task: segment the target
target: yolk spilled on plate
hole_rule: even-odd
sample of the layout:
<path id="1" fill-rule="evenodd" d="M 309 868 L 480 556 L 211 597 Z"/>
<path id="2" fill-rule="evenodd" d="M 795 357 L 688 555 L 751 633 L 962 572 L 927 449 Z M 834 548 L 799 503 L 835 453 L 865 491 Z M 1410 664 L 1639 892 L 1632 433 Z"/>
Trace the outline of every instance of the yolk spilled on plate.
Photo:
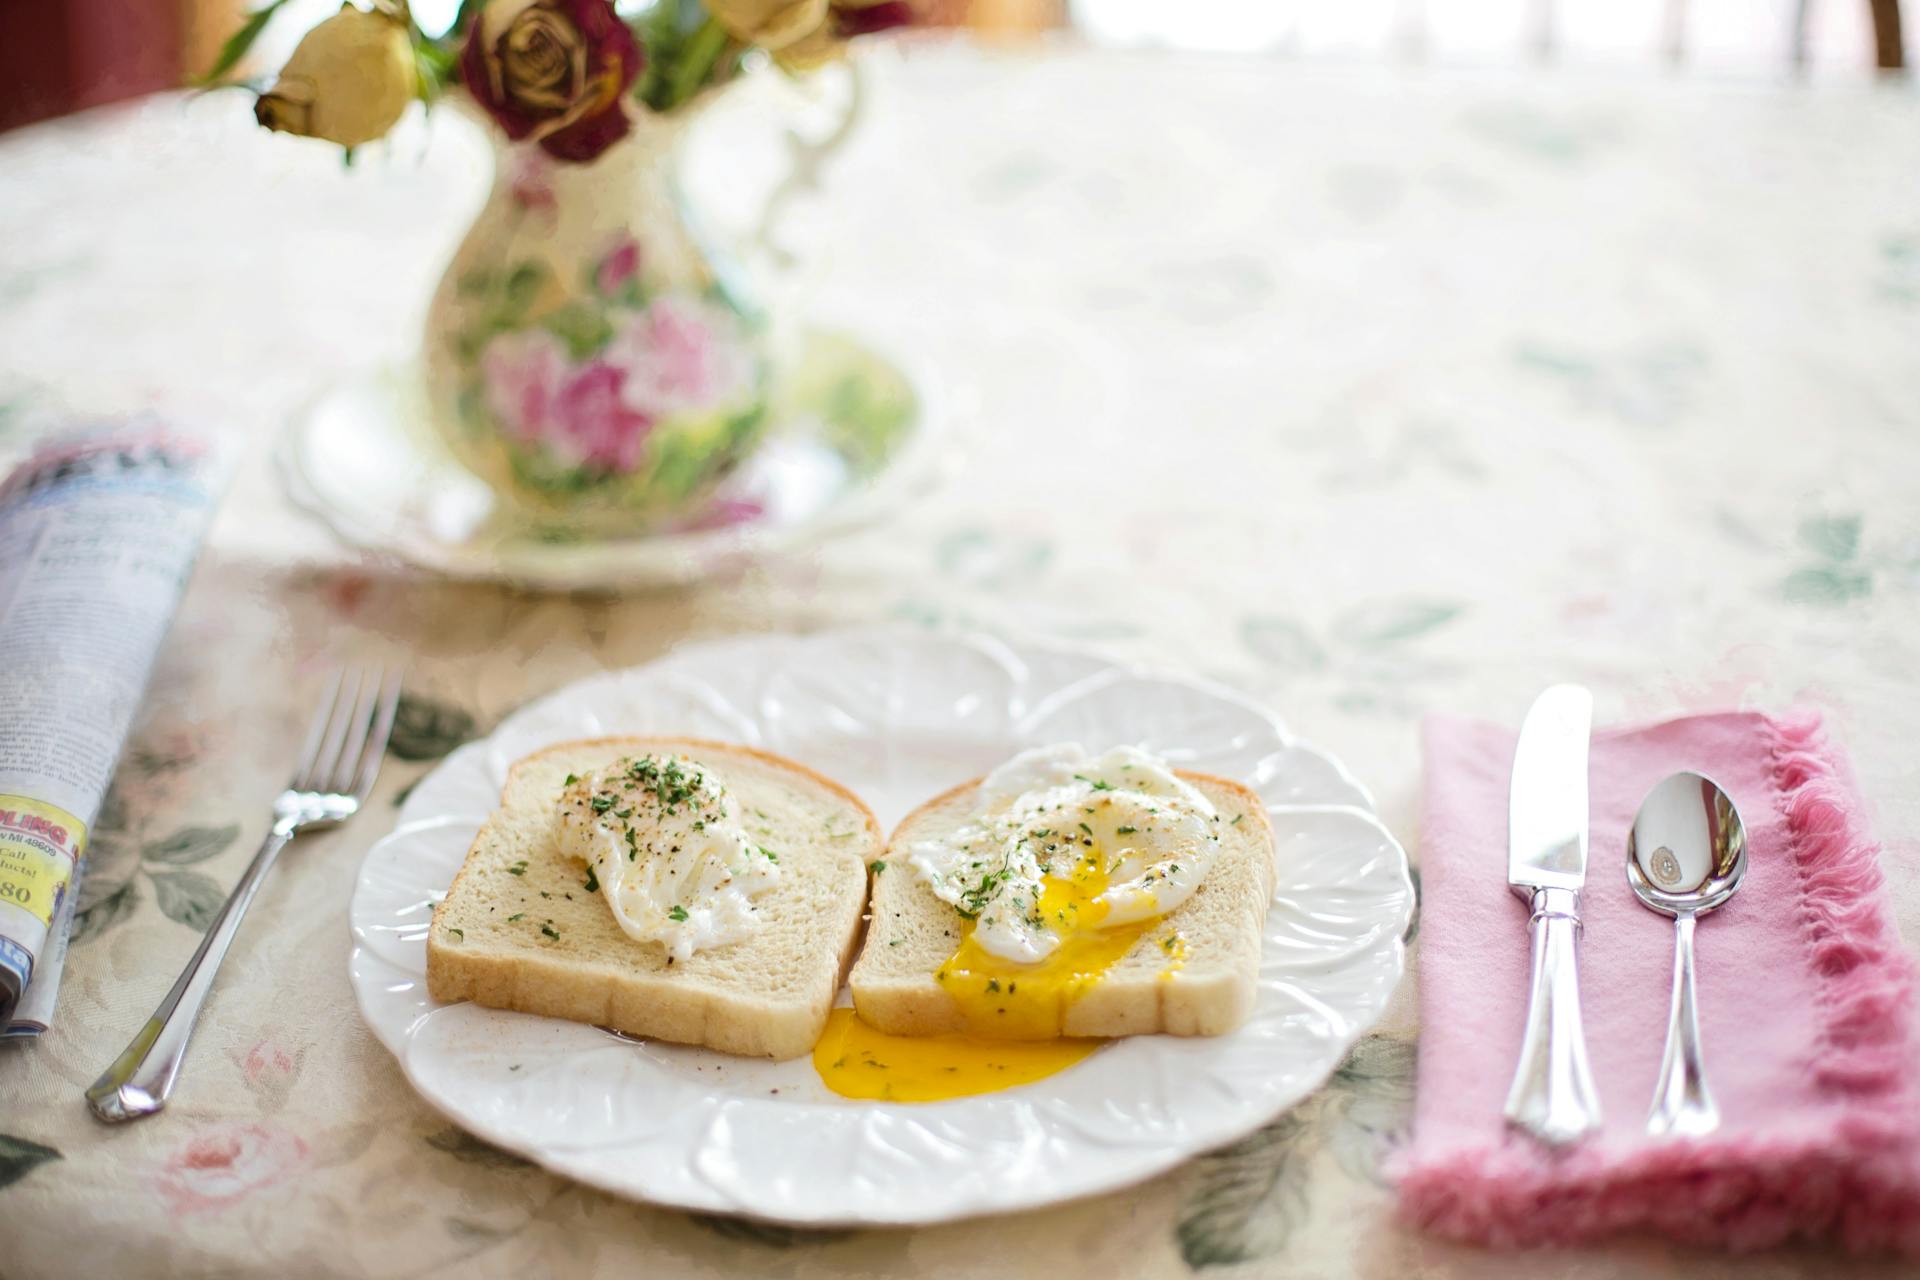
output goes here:
<path id="1" fill-rule="evenodd" d="M 1016 1086 L 1048 1077 L 1088 1057 L 1106 1041 L 1062 1038 L 1045 1041 L 993 1041 L 966 1035 L 902 1036 L 879 1032 L 860 1020 L 851 1008 L 833 1008 L 825 1032 L 813 1051 L 814 1065 L 823 1082 L 836 1093 L 849 1098 L 902 1102 L 927 1102 L 970 1096 Z"/>
<path id="2" fill-rule="evenodd" d="M 1039 907 L 1060 936 L 1059 946 L 1042 961 L 1027 965 L 995 955 L 976 943 L 970 926 L 952 957 L 937 971 L 937 980 L 959 1006 L 967 1032 L 924 1036 L 891 1035 L 872 1028 L 847 1007 L 833 1010 L 812 1058 L 819 1076 L 835 1093 L 851 1098 L 906 1102 L 938 1101 L 999 1090 L 1043 1079 L 1080 1062 L 1107 1041 L 1062 1036 L 1068 1006 L 1162 921 L 1157 917 L 1101 929 L 1106 906 L 1098 900 L 1109 880 L 1097 850 L 1089 850 L 1068 876 L 1045 878 Z M 1166 979 L 1185 959 L 1185 939 L 1172 933 L 1164 941 L 1168 964 L 1159 976 Z"/>

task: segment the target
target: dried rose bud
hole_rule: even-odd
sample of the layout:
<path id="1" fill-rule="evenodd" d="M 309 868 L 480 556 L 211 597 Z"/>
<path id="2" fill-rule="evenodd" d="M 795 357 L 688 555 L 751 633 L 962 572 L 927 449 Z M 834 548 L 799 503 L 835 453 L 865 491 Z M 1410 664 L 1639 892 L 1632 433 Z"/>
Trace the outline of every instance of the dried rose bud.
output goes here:
<path id="1" fill-rule="evenodd" d="M 491 0 L 475 19 L 462 54 L 461 78 L 468 91 L 514 141 L 531 138 L 556 158 L 576 162 L 590 161 L 631 129 L 623 98 L 644 65 L 644 51 L 608 0 Z"/>
<path id="2" fill-rule="evenodd" d="M 363 11 L 345 3 L 339 11 L 309 31 L 292 53 L 273 86 L 258 98 L 254 114 L 261 125 L 277 131 L 324 139 L 352 149 L 387 134 L 419 91 L 418 75 L 406 23 L 386 13 Z"/>

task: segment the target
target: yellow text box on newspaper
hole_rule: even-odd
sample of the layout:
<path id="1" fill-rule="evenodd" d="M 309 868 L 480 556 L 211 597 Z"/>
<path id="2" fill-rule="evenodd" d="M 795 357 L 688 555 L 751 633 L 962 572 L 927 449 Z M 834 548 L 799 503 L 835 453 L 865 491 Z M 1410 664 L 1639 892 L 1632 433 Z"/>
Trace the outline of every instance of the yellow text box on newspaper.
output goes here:
<path id="1" fill-rule="evenodd" d="M 74 816 L 57 807 L 25 797 L 0 795 L 0 901 L 25 909 L 49 925 L 61 889 L 67 884 L 85 841 L 86 829 Z"/>

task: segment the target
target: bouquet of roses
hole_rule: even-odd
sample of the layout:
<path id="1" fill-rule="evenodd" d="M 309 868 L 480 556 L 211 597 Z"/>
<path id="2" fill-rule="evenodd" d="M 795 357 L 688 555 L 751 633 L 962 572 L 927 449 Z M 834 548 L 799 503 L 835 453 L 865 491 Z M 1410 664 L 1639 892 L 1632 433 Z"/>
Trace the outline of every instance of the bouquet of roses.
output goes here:
<path id="1" fill-rule="evenodd" d="M 405 0 L 371 0 L 365 9 L 350 1 L 304 36 L 272 85 L 258 96 L 256 118 L 269 129 L 336 142 L 348 151 L 386 135 L 415 98 L 428 101 L 457 82 L 514 141 L 531 140 L 559 161 L 589 162 L 631 129 L 633 111 L 672 112 L 751 65 L 757 51 L 789 71 L 805 71 L 836 58 L 852 38 L 908 24 L 914 13 L 904 0 L 655 0 L 625 17 L 610 0 L 463 0 L 451 28 L 435 36 L 421 29 Z M 206 80 L 216 84 L 235 67 L 286 0 L 268 0 L 225 45 Z"/>

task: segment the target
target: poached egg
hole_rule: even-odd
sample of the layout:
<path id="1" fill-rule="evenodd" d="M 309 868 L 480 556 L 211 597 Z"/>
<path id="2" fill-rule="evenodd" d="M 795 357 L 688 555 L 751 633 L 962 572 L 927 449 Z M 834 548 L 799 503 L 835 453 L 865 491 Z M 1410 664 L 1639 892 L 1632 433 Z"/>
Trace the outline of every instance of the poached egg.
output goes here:
<path id="1" fill-rule="evenodd" d="M 1003 764 L 980 784 L 969 820 L 940 838 L 916 842 L 906 851 L 908 863 L 937 897 L 953 906 L 967 924 L 960 945 L 935 976 L 959 1005 L 970 1030 L 992 1037 L 1035 1040 L 1059 1037 L 1067 1006 L 1198 889 L 1218 855 L 1220 816 L 1204 794 L 1177 776 L 1162 759 L 1124 746 L 1095 756 L 1072 743 L 1025 751 Z M 1171 973 L 1178 966 L 1180 939 L 1162 938 Z"/>
<path id="2" fill-rule="evenodd" d="M 639 941 L 660 942 L 672 959 L 683 962 L 699 951 L 724 946 L 748 938 L 759 925 L 755 900 L 782 876 L 777 854 L 754 842 L 737 820 L 733 799 L 720 777 L 691 757 L 648 755 L 617 760 L 597 771 L 567 777 L 560 803 L 560 850 L 591 868 L 590 888 L 597 886 L 622 931 Z"/>

